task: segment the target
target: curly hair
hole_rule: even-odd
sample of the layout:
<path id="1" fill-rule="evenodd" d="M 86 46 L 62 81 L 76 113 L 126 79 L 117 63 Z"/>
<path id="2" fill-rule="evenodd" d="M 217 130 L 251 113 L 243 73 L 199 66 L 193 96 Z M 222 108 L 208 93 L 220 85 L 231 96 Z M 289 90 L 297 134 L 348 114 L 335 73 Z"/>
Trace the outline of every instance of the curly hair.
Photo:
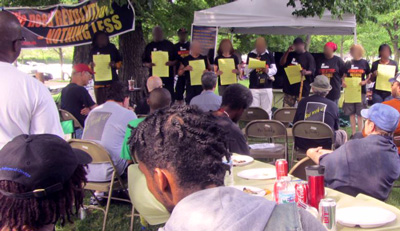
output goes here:
<path id="1" fill-rule="evenodd" d="M 26 228 L 35 230 L 47 225 L 56 223 L 58 219 L 63 227 L 66 221 L 73 223 L 72 218 L 71 220 L 72 215 L 76 215 L 83 204 L 84 194 L 83 188 L 87 181 L 86 176 L 86 169 L 81 165 L 77 167 L 77 168 L 69 181 L 65 182 L 62 190 L 46 196 L 45 198 L 40 198 L 20 199 L 8 197 L 0 194 L 0 228 L 7 228 L 19 231 L 26 230 Z M 28 191 L 23 185 L 15 182 L 2 180 L 4 181 L 0 181 L 0 189 L 10 192 L 17 193 L 23 193 Z"/>
<path id="2" fill-rule="evenodd" d="M 135 153 L 139 161 L 143 163 L 150 171 L 156 168 L 168 169 L 176 174 L 178 179 L 178 184 L 182 187 L 186 187 L 199 186 L 203 188 L 213 184 L 220 186 L 224 185 L 224 177 L 227 170 L 229 170 L 229 166 L 223 162 L 224 156 L 229 162 L 231 155 L 227 149 L 227 144 L 226 133 L 216 123 L 216 119 L 213 115 L 204 113 L 194 106 L 172 106 L 174 107 L 159 110 L 147 117 L 134 131 L 129 141 L 131 149 L 131 153 Z"/>
<path id="3" fill-rule="evenodd" d="M 130 96 L 129 95 L 128 88 L 126 84 L 125 84 L 120 81 L 114 81 L 111 85 L 109 89 L 106 90 L 106 99 L 109 100 L 113 100 L 117 102 L 124 102 L 125 98 Z"/>

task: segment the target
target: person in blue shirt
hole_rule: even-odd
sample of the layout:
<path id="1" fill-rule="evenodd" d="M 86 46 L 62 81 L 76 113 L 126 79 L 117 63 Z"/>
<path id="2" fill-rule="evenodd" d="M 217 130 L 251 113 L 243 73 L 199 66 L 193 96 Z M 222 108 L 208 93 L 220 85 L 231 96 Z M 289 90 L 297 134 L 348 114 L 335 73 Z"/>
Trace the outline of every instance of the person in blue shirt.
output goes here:
<path id="1" fill-rule="evenodd" d="M 191 100 L 190 105 L 195 105 L 199 107 L 202 111 L 207 112 L 212 111 L 216 111 L 220 108 L 222 101 L 222 97 L 215 94 L 214 92 L 216 87 L 217 81 L 218 78 L 216 74 L 212 72 L 207 72 L 202 75 L 202 86 L 203 90 L 201 94 L 195 97 Z"/>

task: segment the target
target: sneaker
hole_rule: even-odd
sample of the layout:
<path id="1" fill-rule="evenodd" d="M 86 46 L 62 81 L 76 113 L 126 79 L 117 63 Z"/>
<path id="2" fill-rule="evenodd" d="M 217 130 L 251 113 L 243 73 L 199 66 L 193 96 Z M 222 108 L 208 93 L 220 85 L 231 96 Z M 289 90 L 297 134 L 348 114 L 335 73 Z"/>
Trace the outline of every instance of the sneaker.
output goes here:
<path id="1" fill-rule="evenodd" d="M 104 198 L 98 197 L 96 201 L 96 199 L 93 195 L 90 199 L 90 205 L 97 206 L 105 206 L 106 204 L 106 200 Z"/>

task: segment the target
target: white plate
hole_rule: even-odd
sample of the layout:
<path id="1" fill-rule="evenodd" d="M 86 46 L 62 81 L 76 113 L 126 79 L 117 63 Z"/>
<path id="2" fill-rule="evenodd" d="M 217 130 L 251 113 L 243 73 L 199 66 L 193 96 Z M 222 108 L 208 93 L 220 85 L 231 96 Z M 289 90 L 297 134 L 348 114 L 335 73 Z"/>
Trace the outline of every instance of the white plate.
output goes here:
<path id="1" fill-rule="evenodd" d="M 383 226 L 395 220 L 397 216 L 392 212 L 386 209 L 378 207 L 364 207 L 360 206 L 358 207 L 351 207 L 339 209 L 337 211 L 337 221 L 341 224 L 348 227 L 354 227 L 358 225 L 362 228 L 374 228 Z"/>
<path id="2" fill-rule="evenodd" d="M 259 168 L 255 169 L 252 169 L 244 170 L 236 174 L 238 176 L 245 179 L 260 180 L 272 179 L 276 178 L 276 171 L 275 169 L 265 168 Z"/>
<path id="3" fill-rule="evenodd" d="M 254 160 L 254 158 L 250 156 L 242 155 L 233 155 L 232 157 L 233 165 L 236 166 L 244 166 L 249 164 L 253 162 Z M 242 163 L 239 163 L 240 162 Z"/>
<path id="4" fill-rule="evenodd" d="M 233 186 L 229 186 L 235 188 L 243 192 L 244 192 L 244 188 L 248 189 L 256 193 L 257 194 L 253 194 L 247 193 L 250 195 L 255 196 L 259 196 L 261 197 L 266 195 L 266 194 L 265 190 L 255 187 L 249 186 L 242 186 L 237 185 Z"/>

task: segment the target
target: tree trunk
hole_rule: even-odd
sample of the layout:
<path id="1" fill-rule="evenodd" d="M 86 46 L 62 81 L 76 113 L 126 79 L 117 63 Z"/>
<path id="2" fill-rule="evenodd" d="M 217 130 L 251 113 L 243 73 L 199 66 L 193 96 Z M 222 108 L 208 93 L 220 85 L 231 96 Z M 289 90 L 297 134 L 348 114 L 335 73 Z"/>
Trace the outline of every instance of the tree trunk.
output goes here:
<path id="1" fill-rule="evenodd" d="M 392 39 L 392 43 L 394 52 L 395 57 L 394 55 L 394 59 L 398 64 L 400 55 L 398 42 L 399 40 L 397 39 L 399 39 L 398 35 L 395 35 L 393 41 Z"/>
<path id="2" fill-rule="evenodd" d="M 305 43 L 307 45 L 305 47 L 306 51 L 309 51 L 311 43 L 311 35 L 307 35 Z"/>
<path id="3" fill-rule="evenodd" d="M 123 59 L 123 63 L 122 67 L 119 72 L 119 78 L 125 82 L 130 79 L 135 79 L 137 87 L 142 88 L 144 93 L 148 91 L 145 90 L 145 84 L 147 79 L 148 73 L 148 69 L 142 66 L 142 55 L 144 51 L 146 45 L 143 34 L 142 22 L 136 21 L 135 31 L 120 35 L 119 39 L 120 51 Z M 131 95 L 131 102 L 137 102 L 142 96 L 142 94 Z"/>
<path id="4" fill-rule="evenodd" d="M 63 69 L 64 61 L 63 51 L 62 48 L 58 48 L 58 52 L 60 61 L 61 75 L 61 80 L 64 80 L 64 73 Z"/>
<path id="5" fill-rule="evenodd" d="M 90 60 L 90 55 L 91 45 L 85 45 L 81 46 L 75 46 L 74 49 L 73 60 L 73 64 L 83 63 L 88 64 L 90 63 L 91 59 Z"/>
<path id="6" fill-rule="evenodd" d="M 341 38 L 340 47 L 340 56 L 343 60 L 344 54 L 343 55 L 344 52 L 344 48 L 343 50 L 344 42 L 344 37 L 342 34 Z"/>

